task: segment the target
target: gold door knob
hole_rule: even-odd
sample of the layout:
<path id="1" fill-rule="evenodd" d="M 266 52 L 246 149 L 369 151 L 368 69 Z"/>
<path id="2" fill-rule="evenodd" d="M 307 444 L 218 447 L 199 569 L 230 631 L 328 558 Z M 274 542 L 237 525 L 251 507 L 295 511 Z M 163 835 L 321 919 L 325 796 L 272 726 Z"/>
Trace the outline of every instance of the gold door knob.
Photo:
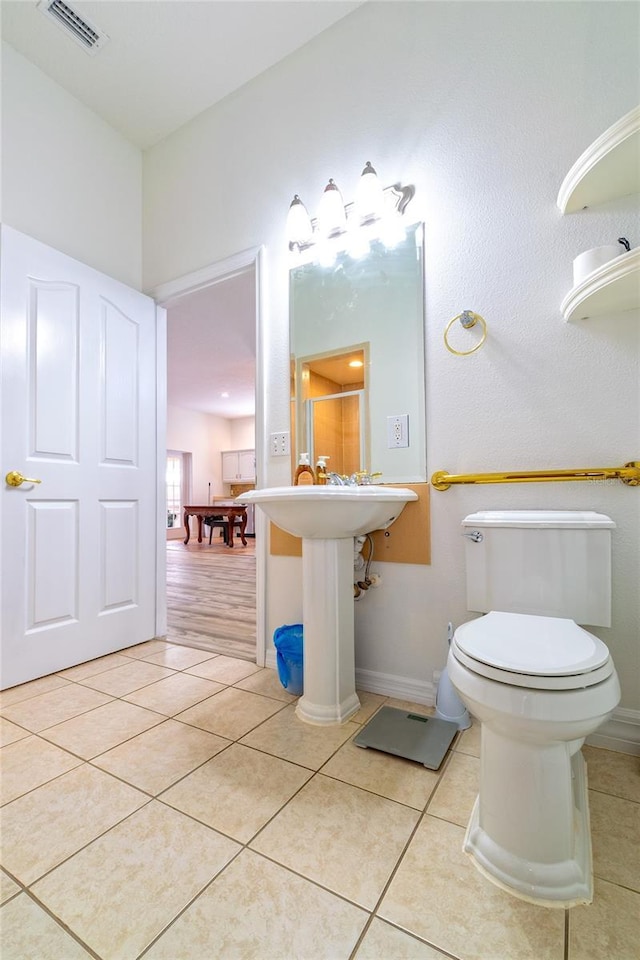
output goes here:
<path id="1" fill-rule="evenodd" d="M 18 487 L 23 483 L 31 483 L 38 484 L 42 482 L 40 479 L 30 478 L 25 477 L 16 471 L 10 471 L 5 478 L 6 482 L 9 486 Z"/>

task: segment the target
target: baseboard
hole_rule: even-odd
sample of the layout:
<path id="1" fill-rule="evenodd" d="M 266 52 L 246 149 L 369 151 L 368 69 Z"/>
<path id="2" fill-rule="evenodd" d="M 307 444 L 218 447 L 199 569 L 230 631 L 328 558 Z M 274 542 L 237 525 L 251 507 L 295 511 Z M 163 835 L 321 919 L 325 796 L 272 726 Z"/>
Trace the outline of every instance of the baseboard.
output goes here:
<path id="1" fill-rule="evenodd" d="M 356 685 L 357 689 L 403 700 L 434 706 L 436 695 L 436 688 L 433 683 L 395 675 L 360 669 L 356 669 Z"/>
<path id="2" fill-rule="evenodd" d="M 436 686 L 426 681 L 419 681 L 409 678 L 367 670 L 355 669 L 356 689 L 399 699 L 423 704 L 431 706 L 435 706 Z M 271 649 L 266 652 L 265 667 L 277 670 L 275 650 Z"/>
<path id="3" fill-rule="evenodd" d="M 623 708 L 617 708 L 611 718 L 602 725 L 596 732 L 587 738 L 587 744 L 640 757 L 640 711 Z"/>
<path id="4" fill-rule="evenodd" d="M 360 669 L 356 669 L 356 688 L 363 691 L 375 693 L 397 699 L 434 706 L 436 698 L 436 684 L 395 675 Z M 640 711 L 619 707 L 597 732 L 587 738 L 587 744 L 618 752 L 640 756 Z M 267 651 L 265 666 L 276 670 L 276 652 L 272 649 Z"/>

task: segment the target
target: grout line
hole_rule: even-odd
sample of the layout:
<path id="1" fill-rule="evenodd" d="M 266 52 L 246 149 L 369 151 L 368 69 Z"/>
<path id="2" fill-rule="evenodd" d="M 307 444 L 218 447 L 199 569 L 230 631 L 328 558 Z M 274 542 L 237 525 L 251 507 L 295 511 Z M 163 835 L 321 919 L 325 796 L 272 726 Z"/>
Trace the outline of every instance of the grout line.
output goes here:
<path id="1" fill-rule="evenodd" d="M 117 827 L 141 811 L 153 801 L 154 797 L 148 797 L 147 801 L 108 827 L 67 856 L 49 868 L 35 879 L 28 885 L 24 885 L 25 891 L 36 897 L 32 888 L 60 867 L 72 860 L 75 856 L 79 854 Z"/>
<path id="2" fill-rule="evenodd" d="M 589 786 L 588 789 L 589 793 L 596 793 L 605 796 L 607 796 L 622 800 L 636 805 L 640 805 L 640 801 L 620 794 L 607 791 L 601 788 L 600 789 Z"/>
<path id="3" fill-rule="evenodd" d="M 25 888 L 25 893 L 34 904 L 48 916 L 92 957 L 96 960 L 104 960 L 101 957 L 66 924 L 41 901 L 38 898 L 29 888 Z"/>

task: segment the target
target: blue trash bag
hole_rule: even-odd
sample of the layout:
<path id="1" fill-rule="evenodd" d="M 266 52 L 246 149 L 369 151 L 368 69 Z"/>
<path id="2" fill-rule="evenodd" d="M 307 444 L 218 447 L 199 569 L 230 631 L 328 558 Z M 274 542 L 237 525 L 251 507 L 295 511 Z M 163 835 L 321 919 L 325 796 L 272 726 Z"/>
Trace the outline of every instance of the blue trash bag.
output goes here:
<path id="1" fill-rule="evenodd" d="M 280 681 L 289 694 L 300 696 L 303 691 L 303 624 L 298 624 L 280 626 L 275 630 L 273 638 L 277 656 L 277 668 Z"/>

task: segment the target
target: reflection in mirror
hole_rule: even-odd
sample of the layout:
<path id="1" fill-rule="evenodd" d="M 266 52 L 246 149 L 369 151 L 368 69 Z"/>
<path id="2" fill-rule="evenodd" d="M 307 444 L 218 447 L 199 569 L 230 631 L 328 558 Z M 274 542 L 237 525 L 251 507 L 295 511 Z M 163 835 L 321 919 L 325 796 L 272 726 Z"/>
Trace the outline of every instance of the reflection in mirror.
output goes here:
<path id="1" fill-rule="evenodd" d="M 403 231 L 403 239 L 391 248 L 373 239 L 366 255 L 358 258 L 339 252 L 331 266 L 313 262 L 299 264 L 290 271 L 290 327 L 292 358 L 292 434 L 295 438 L 294 466 L 302 451 L 309 451 L 314 465 L 319 455 L 330 457 L 327 470 L 347 476 L 360 470 L 382 473 L 381 482 L 420 482 L 426 480 L 423 300 L 423 227 L 415 224 Z M 408 444 L 398 440 L 388 421 L 403 415 L 409 416 Z"/>
<path id="2" fill-rule="evenodd" d="M 329 471 L 348 476 L 361 469 L 360 465 L 367 462 L 366 433 L 367 411 L 365 378 L 369 344 L 352 346 L 344 352 L 297 358 L 296 379 L 300 385 L 302 414 L 298 444 L 309 451 L 313 465 L 321 455 L 329 460 L 327 467 Z"/>

